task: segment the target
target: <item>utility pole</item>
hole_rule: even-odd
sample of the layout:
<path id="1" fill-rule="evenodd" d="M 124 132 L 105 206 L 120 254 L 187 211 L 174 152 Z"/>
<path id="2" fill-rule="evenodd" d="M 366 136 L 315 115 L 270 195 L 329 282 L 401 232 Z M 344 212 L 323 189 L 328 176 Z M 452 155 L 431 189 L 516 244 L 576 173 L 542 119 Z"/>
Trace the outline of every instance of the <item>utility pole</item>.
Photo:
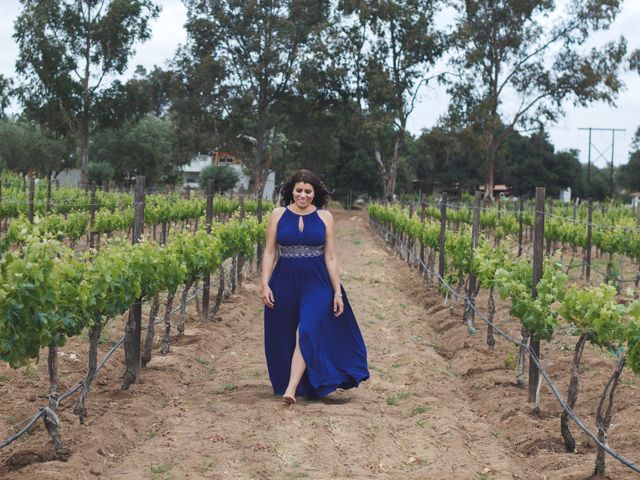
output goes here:
<path id="1" fill-rule="evenodd" d="M 587 127 L 583 128 L 579 128 L 580 131 L 589 131 L 588 140 L 589 147 L 588 152 L 587 188 L 588 192 L 587 198 L 591 198 L 591 152 L 592 146 L 598 154 L 598 159 L 601 158 L 606 161 L 604 156 L 607 150 L 601 151 L 592 144 L 592 131 L 598 131 L 611 132 L 612 136 L 611 145 L 609 148 L 611 148 L 610 175 L 610 197 L 613 198 L 614 192 L 614 159 L 615 137 L 615 132 L 625 132 L 625 129 L 609 128 L 600 128 Z"/>

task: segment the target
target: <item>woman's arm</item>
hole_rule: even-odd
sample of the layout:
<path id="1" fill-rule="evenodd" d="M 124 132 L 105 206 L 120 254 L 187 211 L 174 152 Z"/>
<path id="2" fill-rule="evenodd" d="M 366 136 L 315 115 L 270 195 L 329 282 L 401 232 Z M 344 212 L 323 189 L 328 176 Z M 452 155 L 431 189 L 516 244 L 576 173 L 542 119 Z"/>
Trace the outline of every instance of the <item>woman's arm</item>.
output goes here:
<path id="1" fill-rule="evenodd" d="M 344 308 L 340 285 L 339 272 L 335 250 L 335 225 L 333 217 L 330 212 L 321 209 L 321 218 L 324 222 L 326 227 L 326 235 L 324 249 L 324 257 L 328 272 L 334 292 L 333 306 L 334 312 L 338 317 L 343 312 Z"/>
<path id="2" fill-rule="evenodd" d="M 274 264 L 275 257 L 277 226 L 280 219 L 284 211 L 284 207 L 276 207 L 271 213 L 267 222 L 265 247 L 262 260 L 262 293 L 261 297 L 264 304 L 270 308 L 273 308 L 275 301 L 271 290 L 268 284 L 271 276 Z"/>

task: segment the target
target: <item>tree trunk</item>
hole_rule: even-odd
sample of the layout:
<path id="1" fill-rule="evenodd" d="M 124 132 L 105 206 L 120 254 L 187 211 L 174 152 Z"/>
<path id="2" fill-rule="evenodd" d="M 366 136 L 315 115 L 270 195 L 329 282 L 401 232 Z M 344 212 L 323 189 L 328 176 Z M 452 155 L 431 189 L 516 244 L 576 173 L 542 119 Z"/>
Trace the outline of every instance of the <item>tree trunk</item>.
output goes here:
<path id="1" fill-rule="evenodd" d="M 603 391 L 597 410 L 596 420 L 598 431 L 598 441 L 604 445 L 608 445 L 608 430 L 611 424 L 614 395 L 623 369 L 626 362 L 626 358 L 623 354 L 618 361 L 612 374 Z M 594 471 L 594 475 L 601 476 L 605 474 L 605 450 L 599 446 L 597 447 L 596 462 Z M 607 405 L 604 414 L 603 411 L 605 400 L 607 400 Z"/>
<path id="2" fill-rule="evenodd" d="M 222 302 L 225 288 L 225 274 L 223 265 L 221 264 L 219 268 L 219 286 L 217 294 L 215 303 L 212 310 L 212 314 L 216 314 L 219 309 Z"/>
<path id="3" fill-rule="evenodd" d="M 525 347 L 528 341 L 530 335 L 527 329 L 523 326 L 521 329 L 521 345 L 519 349 L 519 354 L 517 368 L 517 376 L 516 381 L 517 385 L 522 387 L 526 384 L 524 370 L 525 372 L 525 365 L 526 349 Z"/>
<path id="4" fill-rule="evenodd" d="M 87 125 L 82 124 L 80 135 L 81 164 L 81 176 L 80 185 L 82 189 L 88 188 L 89 182 L 88 174 L 89 152 L 89 148 L 90 136 L 88 123 L 87 121 Z"/>
<path id="5" fill-rule="evenodd" d="M 486 159 L 485 171 L 486 179 L 484 197 L 485 201 L 492 203 L 494 200 L 493 192 L 494 188 L 495 169 L 496 149 L 492 146 L 489 150 Z"/>
<path id="6" fill-rule="evenodd" d="M 172 307 L 176 292 L 168 293 L 165 309 L 164 318 L 165 329 L 162 341 L 161 354 L 166 355 L 169 351 L 170 336 L 171 324 Z"/>
<path id="7" fill-rule="evenodd" d="M 87 374 L 82 383 L 82 388 L 75 407 L 74 409 L 74 413 L 79 416 L 80 423 L 84 425 L 84 421 L 87 416 L 86 401 L 88 398 L 91 385 L 96 373 L 97 365 L 98 343 L 101 335 L 102 325 L 100 321 L 95 321 L 89 331 L 90 346 L 89 347 L 89 361 Z"/>
<path id="8" fill-rule="evenodd" d="M 191 280 L 185 284 L 181 297 L 179 319 L 177 327 L 177 336 L 184 336 L 185 327 L 186 305 L 187 301 L 187 297 L 190 289 L 194 282 Z"/>
<path id="9" fill-rule="evenodd" d="M 574 355 L 571 367 L 571 377 L 567 397 L 567 404 L 572 410 L 575 405 L 577 399 L 579 387 L 579 368 L 586 341 L 586 334 L 582 334 L 579 338 L 575 346 Z M 568 453 L 576 453 L 576 444 L 569 427 L 569 417 L 566 411 L 564 409 L 561 416 L 561 434 L 565 444 L 565 448 Z"/>
<path id="10" fill-rule="evenodd" d="M 50 383 L 48 409 L 44 416 L 44 420 L 45 426 L 53 442 L 55 451 L 59 455 L 63 454 L 64 449 L 58 429 L 59 425 L 59 420 L 57 416 L 58 400 L 58 395 L 57 391 L 58 385 L 57 352 L 56 338 L 55 337 L 49 347 L 48 356 L 48 371 Z"/>
<path id="11" fill-rule="evenodd" d="M 124 342 L 125 358 L 125 371 L 123 375 L 123 382 L 121 388 L 123 390 L 127 390 L 131 384 L 135 382 L 138 376 L 140 363 L 139 352 L 139 345 L 136 338 L 136 318 L 141 304 L 138 298 L 129 310 L 128 319 L 125 328 L 125 338 Z"/>
<path id="12" fill-rule="evenodd" d="M 236 293 L 238 284 L 238 256 L 240 255 L 235 254 L 237 255 L 233 255 L 232 259 L 231 274 L 231 293 L 234 294 Z"/>
<path id="13" fill-rule="evenodd" d="M 452 296 L 451 303 L 450 308 L 449 306 L 450 311 L 450 315 L 454 315 L 456 305 L 461 293 L 462 289 L 464 286 L 465 282 L 464 278 L 461 274 L 458 279 L 458 282 L 455 291 L 455 295 Z M 463 320 L 464 322 L 464 317 Z"/>
<path id="14" fill-rule="evenodd" d="M 394 149 L 389 170 L 388 175 L 385 179 L 385 191 L 390 201 L 392 201 L 395 191 L 400 159 L 400 154 L 404 138 L 406 121 L 404 121 L 397 131 L 395 136 Z"/>
<path id="15" fill-rule="evenodd" d="M 151 306 L 147 328 L 147 332 L 141 357 L 141 364 L 143 368 L 150 362 L 152 354 L 152 350 L 155 333 L 155 324 L 160 306 L 159 295 L 156 295 L 153 300 Z"/>
<path id="16" fill-rule="evenodd" d="M 495 313 L 494 290 L 494 286 L 491 286 L 489 291 L 488 308 L 488 315 L 487 338 L 487 344 L 490 351 L 494 351 L 495 344 L 495 340 L 493 332 L 493 322 Z"/>

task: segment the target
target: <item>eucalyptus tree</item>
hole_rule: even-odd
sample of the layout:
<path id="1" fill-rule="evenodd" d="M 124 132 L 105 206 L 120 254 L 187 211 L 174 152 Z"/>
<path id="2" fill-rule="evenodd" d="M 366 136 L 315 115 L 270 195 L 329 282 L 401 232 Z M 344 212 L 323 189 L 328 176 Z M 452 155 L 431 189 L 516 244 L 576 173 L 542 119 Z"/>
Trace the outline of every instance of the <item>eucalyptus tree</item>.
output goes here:
<path id="1" fill-rule="evenodd" d="M 273 108 L 276 101 L 289 91 L 298 74 L 302 62 L 310 53 L 310 40 L 314 34 L 325 26 L 329 9 L 329 0 L 184 0 L 188 10 L 187 30 L 192 47 L 198 50 L 201 56 L 208 52 L 226 71 L 221 85 L 230 93 L 226 113 L 239 129 L 238 134 L 245 139 L 249 139 L 255 148 L 255 160 L 253 170 L 256 192 L 261 199 L 272 156 L 270 144 L 276 136 L 279 122 Z"/>
<path id="2" fill-rule="evenodd" d="M 173 59 L 170 67 L 171 81 L 167 84 L 169 103 L 169 111 L 176 130 L 176 153 L 182 162 L 190 161 L 195 152 L 210 151 L 216 146 L 225 144 L 231 134 L 227 135 L 225 115 L 233 108 L 224 79 L 227 74 L 223 62 L 215 57 L 215 51 L 208 42 L 208 29 L 201 31 L 196 27 L 190 31 L 188 43 L 180 47 Z"/>
<path id="3" fill-rule="evenodd" d="M 167 183 L 176 180 L 177 166 L 174 161 L 175 134 L 171 120 L 167 118 L 160 118 L 150 114 L 138 120 L 134 119 L 128 120 L 116 128 L 106 129 L 96 133 L 92 139 L 91 148 L 91 155 L 95 162 L 107 163 L 113 167 L 116 181 L 122 185 L 129 185 L 137 175 L 144 175 L 146 184 Z"/>
<path id="4" fill-rule="evenodd" d="M 422 87 L 440 76 L 434 73 L 434 66 L 447 50 L 447 37 L 442 26 L 437 26 L 434 19 L 439 10 L 445 7 L 445 2 L 438 0 L 357 0 L 339 2 L 339 22 L 334 56 L 342 65 L 347 89 L 351 90 L 364 120 L 364 124 L 372 140 L 372 147 L 379 170 L 383 178 L 385 196 L 391 200 L 395 191 L 407 123 Z M 394 133 L 391 143 L 382 138 L 390 130 Z M 384 143 L 390 144 L 392 149 L 384 151 Z"/>
<path id="5" fill-rule="evenodd" d="M 0 74 L 0 118 L 5 118 L 5 112 L 10 105 L 13 88 L 13 83 L 12 79 Z"/>
<path id="6" fill-rule="evenodd" d="M 30 121 L 20 118 L 16 120 L 5 118 L 0 120 L 0 162 L 10 170 L 20 173 L 24 176 L 31 173 L 37 173 L 49 178 L 55 172 L 59 170 L 69 153 L 64 141 Z"/>
<path id="7" fill-rule="evenodd" d="M 569 103 L 585 106 L 593 102 L 602 101 L 613 104 L 622 85 L 619 75 L 621 64 L 625 57 L 627 46 L 624 38 L 594 47 L 590 46 L 593 33 L 610 27 L 621 9 L 622 0 L 566 0 L 563 10 L 552 0 L 464 0 L 456 3 L 458 14 L 454 36 L 456 54 L 449 60 L 457 73 L 449 87 L 451 98 L 449 118 L 462 126 L 471 126 L 478 134 L 484 161 L 486 187 L 485 196 L 492 196 L 494 181 L 496 156 L 499 148 L 518 126 L 522 132 L 556 120 L 563 114 L 563 107 Z"/>
<path id="8" fill-rule="evenodd" d="M 635 70 L 639 75 L 640 73 L 640 48 L 635 50 L 630 54 L 629 59 L 629 69 L 631 70 Z"/>
<path id="9" fill-rule="evenodd" d="M 148 39 L 150 35 L 149 22 L 159 15 L 160 10 L 152 0 L 20 0 L 22 9 L 15 23 L 14 37 L 20 50 L 15 68 L 24 81 L 20 90 L 22 100 L 30 116 L 62 133 L 71 135 L 79 141 L 81 157 L 81 184 L 86 185 L 88 181 L 89 145 L 97 98 L 111 75 L 124 73 L 136 42 Z"/>

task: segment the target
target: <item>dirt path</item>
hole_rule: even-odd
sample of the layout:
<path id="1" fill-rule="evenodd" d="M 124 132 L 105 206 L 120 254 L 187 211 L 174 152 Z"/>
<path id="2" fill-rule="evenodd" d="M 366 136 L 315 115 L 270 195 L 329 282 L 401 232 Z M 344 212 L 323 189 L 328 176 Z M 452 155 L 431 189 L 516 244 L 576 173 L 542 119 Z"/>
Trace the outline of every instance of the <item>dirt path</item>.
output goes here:
<path id="1" fill-rule="evenodd" d="M 412 295 L 421 283 L 366 227 L 363 216 L 353 217 L 338 215 L 338 239 L 341 273 L 368 347 L 372 379 L 355 390 L 336 393 L 323 401 L 301 402 L 292 411 L 282 407 L 272 395 L 266 371 L 262 343 L 262 318 L 257 284 L 246 284 L 243 299 L 246 317 L 239 319 L 224 351 L 210 352 L 208 358 L 215 372 L 190 387 L 190 391 L 161 414 L 156 435 L 100 478 L 230 478 L 443 478 L 476 479 L 484 473 L 495 479 L 514 478 L 511 472 L 522 472 L 479 417 L 457 384 L 456 375 L 430 345 L 430 334 L 424 322 L 425 312 Z"/>
<path id="2" fill-rule="evenodd" d="M 80 428 L 90 429 L 90 437 L 72 442 L 73 455 L 68 463 L 52 462 L 33 464 L 6 475 L 10 479 L 62 478 L 67 479 L 213 479 L 375 478 L 388 479 L 535 479 L 543 477 L 512 456 L 508 442 L 493 431 L 464 388 L 464 381 L 448 361 L 434 350 L 434 333 L 428 325 L 424 304 L 425 288 L 422 280 L 395 256 L 366 224 L 365 214 L 336 213 L 341 276 L 368 347 L 371 379 L 355 389 L 336 393 L 321 401 L 302 401 L 289 411 L 272 394 L 264 361 L 262 313 L 257 282 L 244 284 L 242 292 L 224 304 L 219 323 L 204 329 L 194 320 L 187 324 L 187 334 L 167 357 L 155 356 L 141 383 L 127 393 L 115 392 L 113 384 L 91 398 L 90 408 L 104 415 L 90 418 L 89 427 L 71 427 L 62 433 L 70 438 L 80 434 Z M 125 416 L 133 411 L 133 421 Z"/>

